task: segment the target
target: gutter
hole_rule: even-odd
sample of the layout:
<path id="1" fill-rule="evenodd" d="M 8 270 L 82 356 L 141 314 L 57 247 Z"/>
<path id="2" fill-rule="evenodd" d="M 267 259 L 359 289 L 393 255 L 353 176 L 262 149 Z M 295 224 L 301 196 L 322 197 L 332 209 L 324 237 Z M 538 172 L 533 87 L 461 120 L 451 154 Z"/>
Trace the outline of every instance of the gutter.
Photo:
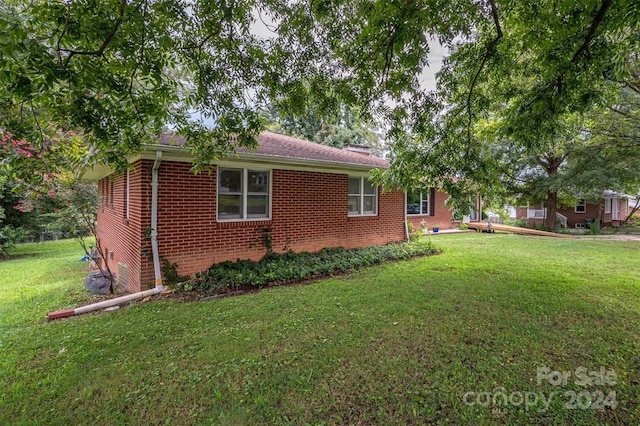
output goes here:
<path id="1" fill-rule="evenodd" d="M 372 169 L 381 168 L 388 168 L 388 165 L 371 165 L 351 163 L 344 163 L 336 161 L 305 159 L 250 153 L 235 153 L 215 161 L 209 164 L 233 163 L 240 161 L 247 161 L 280 166 L 285 169 L 290 170 L 295 170 L 301 168 L 322 169 L 322 171 L 331 172 L 337 171 L 344 174 L 351 172 L 362 173 L 369 173 Z M 126 158 L 131 163 L 141 159 L 149 160 L 158 158 L 152 153 L 165 152 L 164 160 L 173 161 L 192 163 L 193 156 L 183 148 L 175 146 L 153 145 L 144 145 L 142 150 L 139 154 L 132 156 Z M 110 167 L 97 165 L 83 174 L 84 179 L 98 179 L 107 176 L 113 172 Z"/>
<path id="2" fill-rule="evenodd" d="M 154 267 L 155 287 L 162 286 L 162 278 L 160 266 L 159 254 L 157 238 L 157 224 L 158 202 L 158 172 L 162 158 L 162 151 L 158 150 L 152 170 L 152 194 L 151 217 L 151 239 L 153 263 Z"/>
<path id="3" fill-rule="evenodd" d="M 217 160 L 212 162 L 214 164 L 220 161 L 236 161 L 240 160 L 265 162 L 270 163 L 316 167 L 325 167 L 348 171 L 358 169 L 365 171 L 377 168 L 388 168 L 390 164 L 371 164 L 351 163 L 329 160 L 322 160 L 273 155 L 261 154 L 249 152 L 234 152 L 225 157 L 222 157 Z M 148 158 L 143 154 L 150 154 L 154 152 L 165 152 L 172 156 L 176 156 L 171 160 L 179 161 L 177 157 L 181 157 L 186 162 L 191 162 L 194 158 L 192 154 L 184 148 L 179 146 L 151 145 L 145 144 L 138 158 Z"/>

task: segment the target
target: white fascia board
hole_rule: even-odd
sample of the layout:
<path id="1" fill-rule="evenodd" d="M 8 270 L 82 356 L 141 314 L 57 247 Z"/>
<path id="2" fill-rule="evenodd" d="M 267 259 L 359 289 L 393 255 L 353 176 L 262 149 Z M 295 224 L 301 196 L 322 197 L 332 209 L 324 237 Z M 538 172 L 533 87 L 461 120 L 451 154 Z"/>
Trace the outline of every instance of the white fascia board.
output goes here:
<path id="1" fill-rule="evenodd" d="M 243 167 L 247 168 L 256 167 L 263 169 L 278 169 L 300 171 L 309 171 L 358 176 L 369 176 L 370 171 L 378 167 L 374 166 L 319 160 L 272 156 L 250 153 L 238 153 L 232 156 L 211 162 L 215 165 L 225 167 Z M 163 161 L 192 162 L 193 156 L 188 152 L 178 147 L 171 146 L 145 145 L 143 149 L 139 154 L 127 156 L 127 160 L 131 164 L 141 159 L 154 160 L 156 151 L 163 151 Z M 97 165 L 83 173 L 83 179 L 90 180 L 98 180 L 111 174 L 115 171 L 110 167 L 102 165 Z"/>

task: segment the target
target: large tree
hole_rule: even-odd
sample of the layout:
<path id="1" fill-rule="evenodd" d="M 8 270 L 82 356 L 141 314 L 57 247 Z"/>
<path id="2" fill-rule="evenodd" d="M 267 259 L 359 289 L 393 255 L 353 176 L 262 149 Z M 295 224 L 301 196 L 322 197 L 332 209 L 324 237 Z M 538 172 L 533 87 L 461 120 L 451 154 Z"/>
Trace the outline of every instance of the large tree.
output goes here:
<path id="1" fill-rule="evenodd" d="M 553 132 L 554 115 L 585 110 L 603 99 L 606 81 L 624 73 L 624 58 L 636 47 L 640 11 L 633 2 L 606 0 L 523 2 L 518 0 L 454 1 L 329 0 L 305 2 L 279 0 L 227 1 L 197 0 L 182 2 L 170 0 L 41 1 L 11 0 L 0 5 L 0 120 L 5 130 L 43 146 L 55 131 L 77 130 L 92 148 L 89 153 L 120 165 L 123 154 L 137 149 L 166 125 L 186 134 L 200 165 L 228 148 L 232 132 L 244 146 L 253 144 L 252 136 L 263 126 L 254 107 L 274 99 L 290 110 L 307 109 L 312 103 L 318 111 L 335 110 L 342 105 L 359 107 L 361 116 L 384 118 L 397 144 L 393 151 L 398 158 L 415 145 L 425 148 L 421 154 L 409 153 L 407 158 L 419 161 L 408 175 L 406 161 L 400 158 L 385 183 L 391 185 L 420 176 L 457 175 L 450 182 L 479 182 L 485 168 L 472 129 L 500 101 L 505 129 L 533 146 L 539 142 L 532 135 Z M 439 93 L 430 95 L 420 85 L 420 74 L 429 61 L 430 36 L 453 51 L 440 75 Z M 212 132 L 194 118 L 196 112 L 216 123 Z M 256 36 L 255 26 L 261 19 L 271 36 Z"/>
<path id="2" fill-rule="evenodd" d="M 554 171 L 563 160 L 564 154 L 557 155 L 558 134 L 562 133 L 566 116 L 573 114 L 579 116 L 612 101 L 618 88 L 618 81 L 630 75 L 626 58 L 638 49 L 638 9 L 630 3 L 603 0 L 580 2 L 559 1 L 549 2 L 528 2 L 490 1 L 482 3 L 480 17 L 475 23 L 472 33 L 451 43 L 452 52 L 438 76 L 438 89 L 435 96 L 437 115 L 423 109 L 417 117 L 411 115 L 408 126 L 398 129 L 400 144 L 395 145 L 398 159 L 384 177 L 387 182 L 407 185 L 417 177 L 428 176 L 441 181 L 458 200 L 466 200 L 461 195 L 481 188 L 485 190 L 502 190 L 501 167 L 492 150 L 493 140 L 489 144 L 480 129 L 487 120 L 497 121 L 496 135 L 500 141 L 510 141 L 515 154 L 538 159 L 537 166 Z"/>
<path id="3" fill-rule="evenodd" d="M 347 145 L 351 144 L 368 146 L 374 154 L 381 157 L 385 156 L 385 146 L 380 132 L 365 124 L 352 109 L 343 107 L 329 114 L 322 115 L 314 108 L 310 108 L 305 111 L 300 111 L 296 113 L 287 113 L 280 110 L 277 105 L 269 104 L 262 113 L 266 121 L 267 129 L 283 134 L 301 138 L 325 145 L 341 149 Z"/>

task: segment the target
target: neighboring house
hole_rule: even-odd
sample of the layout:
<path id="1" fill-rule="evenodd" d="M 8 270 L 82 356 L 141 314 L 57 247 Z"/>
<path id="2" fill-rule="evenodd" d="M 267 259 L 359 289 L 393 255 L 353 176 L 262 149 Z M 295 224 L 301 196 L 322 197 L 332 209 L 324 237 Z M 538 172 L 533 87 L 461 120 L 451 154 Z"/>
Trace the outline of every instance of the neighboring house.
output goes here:
<path id="1" fill-rule="evenodd" d="M 603 191 L 603 203 L 593 204 L 580 200 L 573 206 L 564 206 L 558 207 L 556 215 L 557 221 L 561 226 L 569 228 L 586 228 L 590 222 L 595 222 L 599 217 L 601 226 L 619 226 L 629 213 L 629 198 L 634 198 L 627 195 L 617 193 L 613 191 Z M 541 227 L 544 223 L 548 211 L 543 204 L 516 207 L 516 219 L 527 219 L 527 226 L 532 227 Z"/>
<path id="2" fill-rule="evenodd" d="M 449 196 L 446 192 L 432 188 L 422 191 L 407 191 L 406 196 L 406 209 L 407 221 L 411 223 L 415 229 L 420 229 L 424 224 L 430 231 L 435 227 L 442 229 L 449 229 L 461 223 L 478 222 L 480 219 L 482 207 L 480 195 L 475 201 L 475 209 L 471 211 L 469 215 L 464 216 L 461 221 L 456 219 L 454 212 L 445 206 L 445 202 Z"/>
<path id="3" fill-rule="evenodd" d="M 160 258 L 177 265 L 178 273 L 185 275 L 205 270 L 217 262 L 249 258 L 257 260 L 264 256 L 268 244 L 276 251 L 316 251 L 326 247 L 350 248 L 383 244 L 405 240 L 405 193 L 397 191 L 384 193 L 368 181 L 371 169 L 388 167 L 388 161 L 346 150 L 342 150 L 264 131 L 258 139 L 259 148 L 251 152 L 239 149 L 227 158 L 215 162 L 210 173 L 192 174 L 192 156 L 183 148 L 184 138 L 163 134 L 158 144 L 145 146 L 141 153 L 129 159 L 131 169 L 120 175 L 105 167 L 96 167 L 85 174 L 84 179 L 97 179 L 100 201 L 97 226 L 97 236 L 110 268 L 117 276 L 119 286 L 130 293 L 161 283 Z M 420 206 L 430 206 L 415 216 L 434 220 L 442 214 L 441 226 L 451 226 L 451 221 L 441 208 L 444 195 L 437 192 L 429 199 L 419 201 Z"/>

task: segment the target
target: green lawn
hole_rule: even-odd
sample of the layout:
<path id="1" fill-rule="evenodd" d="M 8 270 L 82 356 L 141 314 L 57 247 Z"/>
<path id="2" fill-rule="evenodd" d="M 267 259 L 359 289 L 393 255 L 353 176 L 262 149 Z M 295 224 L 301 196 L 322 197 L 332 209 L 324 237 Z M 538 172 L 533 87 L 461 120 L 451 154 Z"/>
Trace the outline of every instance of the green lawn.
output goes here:
<path id="1" fill-rule="evenodd" d="M 46 323 L 45 313 L 90 300 L 82 290 L 83 264 L 75 261 L 83 254 L 71 241 L 18 247 L 16 253 L 34 255 L 0 263 L 0 424 L 250 424 L 640 424 L 640 242 L 573 240 L 470 233 L 432 237 L 444 254 L 365 269 L 350 275 L 304 285 L 270 289 L 244 296 L 205 302 L 156 301 L 105 314 L 94 314 Z M 564 384 L 550 384 L 564 371 L 572 372 Z M 546 366 L 552 372 L 543 378 L 537 372 Z M 602 369 L 608 376 L 588 375 Z"/>

